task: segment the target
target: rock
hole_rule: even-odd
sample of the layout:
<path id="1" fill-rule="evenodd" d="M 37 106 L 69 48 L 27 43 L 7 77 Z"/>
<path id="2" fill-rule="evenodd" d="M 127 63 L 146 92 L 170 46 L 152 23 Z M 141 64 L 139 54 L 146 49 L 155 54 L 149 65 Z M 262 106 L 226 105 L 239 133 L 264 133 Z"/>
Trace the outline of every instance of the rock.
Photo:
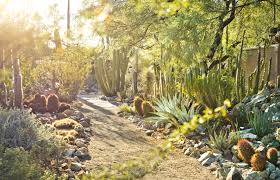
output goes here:
<path id="1" fill-rule="evenodd" d="M 224 158 L 227 160 L 232 161 L 232 156 L 233 158 L 231 151 L 229 150 L 225 150 L 224 153 Z"/>
<path id="2" fill-rule="evenodd" d="M 149 130 L 145 131 L 145 132 L 147 136 L 151 136 L 154 132 L 154 130 Z"/>
<path id="3" fill-rule="evenodd" d="M 79 148 L 83 147 L 86 147 L 85 141 L 84 140 L 79 138 L 80 139 L 76 139 L 75 142 L 75 146 L 76 144 Z"/>
<path id="4" fill-rule="evenodd" d="M 171 123 L 168 123 L 165 125 L 165 129 L 171 129 L 175 126 Z"/>
<path id="5" fill-rule="evenodd" d="M 76 162 L 72 162 L 70 166 L 70 168 L 72 171 L 76 171 L 76 172 L 81 170 L 82 166 L 82 164 Z"/>
<path id="6" fill-rule="evenodd" d="M 276 168 L 275 173 L 277 178 L 280 177 L 280 169 L 278 168 Z"/>
<path id="7" fill-rule="evenodd" d="M 75 116 L 79 119 L 80 119 L 84 118 L 84 114 L 82 112 L 78 111 L 74 111 L 74 116 Z"/>
<path id="8" fill-rule="evenodd" d="M 198 160 L 200 162 L 202 162 L 207 159 L 211 157 L 214 157 L 213 153 L 209 151 L 207 152 L 203 154 L 202 154 Z"/>
<path id="9" fill-rule="evenodd" d="M 76 150 L 71 148 L 72 149 L 67 149 L 64 153 L 65 156 L 68 157 L 72 157 Z"/>
<path id="10" fill-rule="evenodd" d="M 66 163 L 62 163 L 61 166 L 61 168 L 65 170 L 66 169 L 68 169 L 68 164 Z"/>
<path id="11" fill-rule="evenodd" d="M 88 122 L 84 121 L 80 121 L 80 124 L 85 128 L 91 127 L 90 126 L 90 124 Z"/>
<path id="12" fill-rule="evenodd" d="M 204 160 L 201 164 L 204 166 L 208 166 L 212 164 L 213 162 L 217 161 L 217 158 L 215 157 L 208 157 L 208 158 Z"/>
<path id="13" fill-rule="evenodd" d="M 237 163 L 241 162 L 240 161 L 235 155 L 232 157 L 232 162 Z"/>
<path id="14" fill-rule="evenodd" d="M 199 149 L 203 147 L 205 144 L 204 142 L 200 142 L 196 144 L 195 143 L 194 147 Z"/>
<path id="15" fill-rule="evenodd" d="M 236 166 L 240 168 L 248 168 L 250 166 L 246 163 L 240 162 L 242 163 L 236 163 Z"/>
<path id="16" fill-rule="evenodd" d="M 207 167 L 208 170 L 213 171 L 217 170 L 218 165 L 217 162 L 212 163 L 209 167 Z"/>
<path id="17" fill-rule="evenodd" d="M 74 116 L 74 112 L 76 112 L 72 109 L 68 109 L 63 112 L 63 113 L 67 115 L 68 117 L 73 116 Z"/>
<path id="18" fill-rule="evenodd" d="M 275 180 L 276 178 L 276 173 L 272 172 L 274 173 L 271 173 L 269 177 L 270 179 L 271 180 Z"/>
<path id="19" fill-rule="evenodd" d="M 201 157 L 200 156 L 200 154 L 198 150 L 196 149 L 194 149 L 192 153 L 191 152 L 190 157 L 197 158 Z"/>
<path id="20" fill-rule="evenodd" d="M 235 145 L 231 148 L 231 152 L 233 155 L 234 156 L 238 157 L 238 155 L 237 146 Z"/>
<path id="21" fill-rule="evenodd" d="M 188 147 L 184 152 L 185 155 L 189 156 L 193 151 L 193 147 Z"/>
<path id="22" fill-rule="evenodd" d="M 79 158 L 84 160 L 89 159 L 90 159 L 89 152 L 88 154 L 88 149 L 86 147 L 82 147 L 78 149 L 77 150 L 73 155 L 73 156 L 77 156 Z"/>
<path id="23" fill-rule="evenodd" d="M 257 139 L 257 135 L 256 135 L 252 133 L 242 133 L 244 134 L 240 134 L 241 139 L 248 139 L 253 140 Z"/>
<path id="24" fill-rule="evenodd" d="M 276 171 L 276 169 L 275 165 L 269 162 L 267 162 L 267 168 L 269 173 L 271 173 L 275 171 Z"/>
<path id="25" fill-rule="evenodd" d="M 244 180 L 261 180 L 261 178 L 258 173 L 257 171 L 253 171 L 251 170 L 245 175 Z"/>
<path id="26" fill-rule="evenodd" d="M 226 180 L 242 180 L 243 179 L 241 174 L 239 170 L 234 167 L 232 167 L 230 171 L 227 175 Z"/>
<path id="27" fill-rule="evenodd" d="M 56 115 L 57 119 L 63 119 L 67 118 L 67 115 L 64 113 L 59 113 Z"/>

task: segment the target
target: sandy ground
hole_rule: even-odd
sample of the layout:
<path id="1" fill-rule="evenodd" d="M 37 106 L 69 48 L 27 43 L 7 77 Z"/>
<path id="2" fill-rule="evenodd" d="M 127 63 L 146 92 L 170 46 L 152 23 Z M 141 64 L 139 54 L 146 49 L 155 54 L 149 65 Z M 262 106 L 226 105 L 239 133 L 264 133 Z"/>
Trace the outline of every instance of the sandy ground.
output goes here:
<path id="1" fill-rule="evenodd" d="M 134 124 L 127 119 L 121 118 L 116 115 L 117 107 L 106 101 L 99 100 L 95 97 L 89 97 L 83 96 L 82 99 L 83 105 L 80 110 L 91 118 L 93 136 L 90 143 L 89 148 L 91 159 L 84 164 L 91 170 L 97 170 L 103 167 L 109 167 L 116 163 L 121 163 L 129 160 L 134 159 L 156 147 L 161 142 L 153 137 L 146 136 L 145 133 Z M 144 176 L 144 180 L 198 180 L 202 179 L 206 180 L 215 179 L 211 172 L 200 165 L 196 159 L 185 156 L 178 150 L 170 155 L 167 159 L 163 161 L 155 171 Z"/>

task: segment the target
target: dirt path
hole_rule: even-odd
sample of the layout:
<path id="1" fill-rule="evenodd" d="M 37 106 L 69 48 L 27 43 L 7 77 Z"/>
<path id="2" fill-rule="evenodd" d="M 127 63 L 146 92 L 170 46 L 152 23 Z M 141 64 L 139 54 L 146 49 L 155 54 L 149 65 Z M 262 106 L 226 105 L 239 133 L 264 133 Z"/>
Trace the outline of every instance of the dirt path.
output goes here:
<path id="1" fill-rule="evenodd" d="M 91 96 L 82 96 L 81 99 L 84 104 L 81 109 L 81 111 L 91 118 L 93 135 L 89 147 L 90 154 L 92 158 L 84 164 L 91 170 L 97 170 L 104 166 L 109 167 L 117 163 L 121 163 L 138 157 L 142 154 L 148 152 L 161 142 L 152 137 L 146 136 L 144 132 L 128 120 L 119 117 L 115 114 L 117 111 L 117 107 L 106 101 L 103 101 L 98 98 Z M 142 179 L 147 180 L 154 180 L 158 179 L 162 180 L 197 179 L 215 179 L 211 172 L 199 165 L 196 159 L 190 158 L 178 152 L 174 152 L 168 159 L 161 163 L 156 171 L 147 175 Z"/>

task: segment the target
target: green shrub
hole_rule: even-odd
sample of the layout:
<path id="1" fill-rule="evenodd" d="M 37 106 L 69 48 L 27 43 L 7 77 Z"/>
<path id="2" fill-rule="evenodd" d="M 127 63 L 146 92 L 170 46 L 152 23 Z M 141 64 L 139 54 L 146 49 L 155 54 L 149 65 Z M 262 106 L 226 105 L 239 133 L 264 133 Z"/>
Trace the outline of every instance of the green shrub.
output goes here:
<path id="1" fill-rule="evenodd" d="M 29 113 L 29 112 L 25 111 L 15 110 L 0 110 L 0 144 L 4 145 L 6 147 L 11 147 L 13 148 L 18 147 L 22 147 L 25 149 L 31 149 L 32 145 L 37 141 L 38 141 L 38 125 Z"/>
<path id="2" fill-rule="evenodd" d="M 40 179 L 40 178 L 43 174 L 43 169 L 41 169 L 39 164 L 35 161 L 34 160 L 30 154 L 22 149 L 18 148 L 6 148 L 0 147 L 0 160 L 1 158 L 0 165 L 0 170 L 1 180 L 35 180 Z"/>
<path id="3" fill-rule="evenodd" d="M 185 122 L 186 122 L 190 121 L 193 116 L 196 112 L 194 106 L 192 106 L 188 111 L 184 105 L 182 100 L 177 96 L 173 96 L 172 98 L 168 97 L 163 97 L 159 99 L 155 100 L 155 105 L 156 103 L 155 110 L 156 112 L 152 113 L 156 116 L 149 117 L 148 119 L 156 121 L 169 122 L 178 127 Z"/>
<path id="4" fill-rule="evenodd" d="M 128 104 L 125 103 L 121 105 L 120 104 L 119 108 L 121 112 L 130 113 L 130 114 L 134 113 L 133 108 L 128 105 Z"/>
<path id="5" fill-rule="evenodd" d="M 33 118 L 28 111 L 12 110 L 0 110 L 0 146 L 3 146 L 5 148 L 22 148 L 30 152 L 29 156 L 36 160 L 41 165 L 50 167 L 51 161 L 60 157 L 60 155 L 64 148 L 64 144 L 57 139 L 54 133 L 51 132 L 46 126 L 42 125 Z"/>
<path id="6" fill-rule="evenodd" d="M 198 75 L 188 74 L 187 77 L 187 82 L 186 86 L 187 88 L 187 92 L 190 96 L 195 98 L 195 100 L 210 108 L 214 108 L 220 106 L 218 105 L 222 104 L 225 99 L 232 99 L 233 92 L 234 86 L 234 79 L 231 77 L 227 75 L 223 75 L 220 73 L 215 71 L 211 71 L 207 76 L 205 75 Z"/>
<path id="7" fill-rule="evenodd" d="M 255 108 L 254 107 L 253 112 L 249 112 L 247 115 L 248 117 L 249 125 L 252 129 L 253 128 L 255 134 L 260 138 L 261 138 L 270 133 L 271 131 L 272 123 L 269 119 L 269 115 L 268 113 L 264 113 L 259 110 L 260 109 Z"/>

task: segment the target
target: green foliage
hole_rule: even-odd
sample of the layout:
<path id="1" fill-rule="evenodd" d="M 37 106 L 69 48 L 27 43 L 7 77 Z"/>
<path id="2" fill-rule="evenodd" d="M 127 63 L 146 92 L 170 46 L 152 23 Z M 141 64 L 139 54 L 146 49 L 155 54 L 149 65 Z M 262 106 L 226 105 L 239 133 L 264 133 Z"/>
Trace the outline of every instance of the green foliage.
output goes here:
<path id="1" fill-rule="evenodd" d="M 261 112 L 259 109 L 255 108 L 254 107 L 253 112 L 250 112 L 247 114 L 250 127 L 253 128 L 254 132 L 260 139 L 271 132 L 272 123 L 269 119 L 269 115 L 266 113 Z"/>
<path id="2" fill-rule="evenodd" d="M 48 128 L 42 125 L 33 118 L 30 114 L 30 112 L 17 110 L 0 110 L 0 146 L 3 146 L 5 148 L 22 148 L 30 152 L 31 159 L 36 159 L 36 162 L 43 166 L 47 167 L 51 167 L 51 161 L 60 157 L 60 155 L 64 148 L 64 144 L 56 138 L 55 134 Z"/>
<path id="3" fill-rule="evenodd" d="M 275 140 L 275 135 L 273 134 L 268 134 L 264 136 L 261 140 L 262 143 L 267 146 L 268 145 Z"/>
<path id="4" fill-rule="evenodd" d="M 188 94 L 193 97 L 199 102 L 210 108 L 218 107 L 225 99 L 231 99 L 233 94 L 233 81 L 234 79 L 227 75 L 222 75 L 222 74 L 218 72 L 212 71 L 207 75 L 199 75 L 192 71 L 190 71 L 187 75 L 187 83 L 186 85 Z"/>
<path id="5" fill-rule="evenodd" d="M 276 140 L 280 141 L 280 128 L 277 128 L 274 134 L 275 134 L 275 136 Z"/>
<path id="6" fill-rule="evenodd" d="M 155 100 L 155 105 L 156 103 L 155 110 L 156 112 L 152 113 L 156 116 L 150 117 L 148 119 L 156 121 L 170 122 L 171 123 L 177 127 L 186 122 L 189 122 L 195 114 L 196 112 L 194 106 L 192 106 L 188 111 L 184 105 L 184 103 L 179 96 L 173 96 L 172 98 L 170 97 L 163 97 L 159 99 Z"/>
<path id="7" fill-rule="evenodd" d="M 241 158 L 244 162 L 249 163 L 250 163 L 251 159 L 251 158 L 254 154 L 255 152 L 254 145 L 253 147 L 252 143 L 245 139 L 242 139 L 238 141 L 237 148 L 239 158 Z"/>
<path id="8" fill-rule="evenodd" d="M 91 52 L 89 49 L 78 47 L 69 47 L 61 54 L 55 53 L 48 58 L 48 57 L 39 63 L 33 68 L 28 69 L 28 75 L 23 75 L 25 88 L 25 92 L 34 93 L 43 92 L 47 89 L 53 89 L 57 91 L 59 96 L 67 100 L 71 100 L 75 99 L 80 90 L 83 86 L 84 81 L 86 77 L 90 70 L 90 64 L 89 57 Z"/>
<path id="9" fill-rule="evenodd" d="M 24 150 L 19 148 L 4 148 L 0 145 L 0 160 L 1 158 L 0 165 L 0 169 L 1 179 L 6 180 L 12 180 L 10 179 L 17 180 L 26 179 L 39 180 L 41 176 L 42 176 L 44 171 L 43 170 L 37 162 L 32 158 L 31 154 Z"/>
<path id="10" fill-rule="evenodd" d="M 129 61 L 128 52 L 129 52 L 127 48 L 124 48 L 120 50 L 113 50 L 113 54 L 112 59 L 111 61 L 106 58 L 109 58 L 104 54 L 96 59 L 94 63 L 95 74 L 99 85 L 104 95 L 109 96 L 113 96 L 117 95 L 118 92 L 122 92 L 125 91 L 125 77 L 127 70 Z M 106 50 L 109 51 L 109 49 Z"/>
<path id="11" fill-rule="evenodd" d="M 121 112 L 129 113 L 130 114 L 134 113 L 133 108 L 126 103 L 125 103 L 121 105 L 120 104 L 119 108 Z"/>

